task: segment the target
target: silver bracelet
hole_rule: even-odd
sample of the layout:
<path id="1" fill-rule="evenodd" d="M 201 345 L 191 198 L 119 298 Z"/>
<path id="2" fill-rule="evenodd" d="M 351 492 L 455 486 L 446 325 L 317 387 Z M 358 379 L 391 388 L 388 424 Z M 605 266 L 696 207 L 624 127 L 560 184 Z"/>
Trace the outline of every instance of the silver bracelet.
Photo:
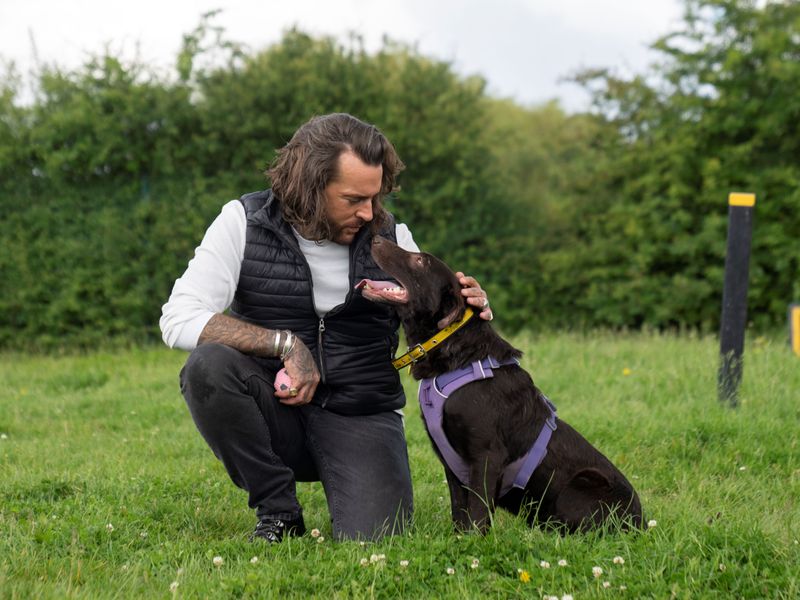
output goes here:
<path id="1" fill-rule="evenodd" d="M 289 355 L 293 349 L 295 344 L 296 336 L 291 333 L 293 332 L 287 331 L 288 335 L 283 347 L 280 357 L 281 361 L 284 361 Z"/>
<path id="2" fill-rule="evenodd" d="M 272 356 L 279 356 L 280 340 L 282 332 L 280 330 L 276 330 L 275 334 L 275 338 L 272 351 Z"/>

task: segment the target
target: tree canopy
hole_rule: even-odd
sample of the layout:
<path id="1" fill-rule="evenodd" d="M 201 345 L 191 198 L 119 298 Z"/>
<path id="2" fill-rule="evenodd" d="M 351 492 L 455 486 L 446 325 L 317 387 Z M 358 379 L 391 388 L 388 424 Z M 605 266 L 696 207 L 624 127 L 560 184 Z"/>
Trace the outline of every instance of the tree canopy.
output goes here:
<path id="1" fill-rule="evenodd" d="M 647 327 L 715 328 L 719 320 L 729 191 L 757 193 L 749 302 L 752 321 L 760 328 L 783 323 L 787 303 L 800 297 L 800 162 L 800 96 L 800 3 L 733 0 L 688 0 L 682 26 L 653 44 L 662 59 L 645 72 L 626 79 L 607 69 L 587 70 L 575 78 L 592 92 L 593 108 L 584 114 L 567 114 L 555 103 L 532 107 L 488 96 L 482 78 L 459 76 L 449 63 L 421 55 L 411 47 L 387 40 L 378 52 L 367 52 L 357 35 L 343 42 L 291 29 L 273 46 L 252 52 L 227 39 L 208 13 L 185 38 L 172 75 L 160 75 L 148 66 L 101 52 L 75 71 L 43 66 L 36 74 L 34 102 L 20 103 L 21 78 L 10 67 L 0 79 L 0 347 L 92 346 L 110 338 L 156 340 L 160 307 L 222 203 L 268 185 L 263 170 L 299 125 L 315 114 L 344 110 L 379 126 L 393 142 L 407 167 L 388 207 L 411 228 L 420 246 L 480 280 L 490 293 L 500 327 Z"/>

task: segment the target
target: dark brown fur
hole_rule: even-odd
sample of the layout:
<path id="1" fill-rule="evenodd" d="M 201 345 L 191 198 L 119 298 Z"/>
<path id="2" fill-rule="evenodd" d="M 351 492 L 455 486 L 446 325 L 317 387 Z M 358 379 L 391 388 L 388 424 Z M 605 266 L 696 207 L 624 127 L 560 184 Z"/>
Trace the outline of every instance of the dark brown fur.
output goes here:
<path id="1" fill-rule="evenodd" d="M 623 474 L 604 456 L 560 418 L 542 464 L 537 468 L 524 491 L 515 488 L 498 498 L 503 469 L 530 449 L 549 414 L 541 393 L 525 370 L 516 366 L 506 366 L 495 370 L 494 378 L 471 383 L 452 393 L 444 406 L 443 428 L 450 443 L 469 465 L 471 485 L 466 489 L 444 463 L 450 492 L 453 521 L 458 529 L 465 530 L 475 526 L 483 533 L 489 528 L 490 514 L 498 505 L 516 514 L 522 510 L 527 513 L 529 522 L 551 523 L 571 531 L 582 530 L 601 525 L 613 514 L 623 528 L 642 526 L 642 510 L 638 496 Z M 461 318 L 466 306 L 458 280 L 448 266 L 430 254 L 406 252 L 388 240 L 375 238 L 371 254 L 382 269 L 400 282 L 408 292 L 407 302 L 400 303 L 363 291 L 370 300 L 394 303 L 402 321 L 409 346 L 426 341 L 445 325 Z M 411 373 L 417 379 L 432 377 L 453 370 L 490 355 L 500 360 L 523 354 L 497 335 L 490 323 L 476 316 L 427 356 L 411 367 Z"/>

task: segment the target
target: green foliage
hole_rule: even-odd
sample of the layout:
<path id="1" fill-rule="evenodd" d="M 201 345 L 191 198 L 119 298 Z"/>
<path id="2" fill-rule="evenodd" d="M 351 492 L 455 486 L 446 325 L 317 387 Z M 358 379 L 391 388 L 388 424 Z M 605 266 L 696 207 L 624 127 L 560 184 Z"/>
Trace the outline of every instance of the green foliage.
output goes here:
<path id="1" fill-rule="evenodd" d="M 757 194 L 750 280 L 749 315 L 762 328 L 781 321 L 800 275 L 800 253 L 796 244 L 800 236 L 800 171 L 796 159 L 800 151 L 800 103 L 795 92 L 800 83 L 800 3 L 757 3 L 731 0 L 689 0 L 684 27 L 653 45 L 666 56 L 648 78 L 620 79 L 605 71 L 585 72 L 579 79 L 595 91 L 596 110 L 619 132 L 619 138 L 607 144 L 603 171 L 596 174 L 596 188 L 602 202 L 586 211 L 582 228 L 585 243 L 576 256 L 588 288 L 578 304 L 596 322 L 612 325 L 638 326 L 644 323 L 661 327 L 687 324 L 707 328 L 716 325 L 720 308 L 729 192 L 745 191 Z"/>
<path id="2" fill-rule="evenodd" d="M 800 166 L 800 131 L 800 6 L 796 2 L 759 4 L 743 0 L 688 0 L 683 26 L 654 44 L 664 59 L 646 73 L 626 80 L 605 69 L 587 71 L 576 78 L 595 94 L 592 113 L 567 115 L 555 103 L 531 108 L 487 96 L 482 78 L 457 76 L 450 64 L 420 55 L 414 48 L 386 40 L 378 52 L 368 53 L 358 35 L 341 42 L 291 29 L 273 46 L 252 52 L 229 40 L 209 12 L 183 40 L 173 74 L 162 75 L 145 65 L 102 53 L 72 72 L 46 67 L 36 74 L 34 102 L 19 102 L 20 76 L 7 67 L 0 80 L 0 347 L 94 346 L 102 341 L 156 339 L 160 308 L 204 231 L 225 201 L 267 186 L 262 172 L 297 127 L 312 115 L 344 110 L 376 124 L 391 138 L 407 166 L 388 208 L 411 227 L 419 246 L 444 258 L 453 268 L 474 275 L 488 289 L 500 326 L 508 329 L 599 326 L 715 329 L 719 320 L 729 191 L 757 193 L 748 311 L 757 328 L 769 328 L 784 323 L 786 305 L 800 292 Z"/>
<path id="3" fill-rule="evenodd" d="M 92 346 L 106 338 L 155 339 L 160 307 L 207 225 L 224 202 L 243 193 L 265 187 L 261 171 L 299 125 L 313 115 L 344 110 L 381 125 L 407 162 L 400 199 L 389 203 L 400 219 L 411 223 L 420 245 L 449 259 L 458 268 L 474 274 L 496 239 L 482 235 L 487 223 L 508 228 L 491 190 L 483 189 L 486 151 L 480 135 L 484 112 L 483 82 L 478 79 L 460 80 L 447 64 L 427 59 L 405 46 L 388 43 L 379 53 L 370 56 L 356 37 L 347 46 L 292 30 L 277 45 L 248 55 L 209 24 L 210 13 L 183 42 L 176 81 L 159 79 L 141 64 L 126 64 L 112 56 L 97 56 L 76 72 L 44 71 L 39 76 L 39 97 L 32 106 L 22 109 L 13 103 L 12 79 L 1 97 L 3 114 L 0 142 L 6 141 L 1 167 L 13 175 L 3 185 L 4 234 L 0 254 L 4 275 L 0 288 L 0 347 L 22 342 L 33 347 Z M 224 65 L 203 59 L 213 52 L 222 53 Z M 13 149 L 16 138 L 26 140 L 24 153 Z"/>

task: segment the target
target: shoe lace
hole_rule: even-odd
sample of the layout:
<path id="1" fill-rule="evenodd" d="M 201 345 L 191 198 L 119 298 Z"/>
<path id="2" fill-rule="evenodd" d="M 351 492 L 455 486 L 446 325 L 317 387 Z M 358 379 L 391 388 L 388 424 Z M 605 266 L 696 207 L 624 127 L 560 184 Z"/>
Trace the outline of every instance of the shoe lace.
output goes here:
<path id="1" fill-rule="evenodd" d="M 281 540 L 285 527 L 285 523 L 279 519 L 265 519 L 258 522 L 254 533 L 260 537 L 264 537 L 270 541 L 277 542 Z"/>

